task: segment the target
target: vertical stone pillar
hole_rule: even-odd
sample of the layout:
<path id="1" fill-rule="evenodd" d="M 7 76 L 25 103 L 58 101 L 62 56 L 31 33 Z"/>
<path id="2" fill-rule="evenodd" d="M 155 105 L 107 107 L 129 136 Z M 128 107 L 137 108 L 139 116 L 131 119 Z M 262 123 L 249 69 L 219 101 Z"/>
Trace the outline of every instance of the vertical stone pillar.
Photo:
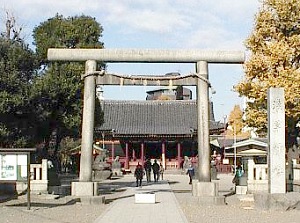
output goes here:
<path id="1" fill-rule="evenodd" d="M 129 167 L 129 149 L 128 142 L 126 142 L 125 145 L 125 169 L 128 169 Z"/>
<path id="2" fill-rule="evenodd" d="M 268 160 L 268 165 L 269 189 L 269 193 L 273 194 L 278 193 L 286 193 L 285 170 L 285 112 L 284 89 L 282 88 L 270 88 L 268 91 L 268 139 L 269 143 Z"/>
<path id="3" fill-rule="evenodd" d="M 48 170 L 47 159 L 42 159 L 42 180 L 48 180 Z"/>
<path id="4" fill-rule="evenodd" d="M 178 164 L 177 168 L 180 169 L 182 159 L 181 158 L 181 146 L 180 142 L 177 142 L 177 156 Z"/>
<path id="5" fill-rule="evenodd" d="M 162 164 L 164 169 L 166 169 L 166 155 L 165 157 L 166 149 L 166 145 L 164 141 L 162 143 Z"/>
<path id="6" fill-rule="evenodd" d="M 143 141 L 141 144 L 141 152 L 140 156 L 141 164 L 144 165 L 144 155 L 145 157 L 144 152 L 144 145 L 145 145 Z"/>
<path id="7" fill-rule="evenodd" d="M 84 78 L 84 96 L 83 107 L 82 130 L 82 138 L 81 151 L 80 166 L 79 181 L 84 182 L 90 182 L 92 179 L 92 158 L 94 123 L 95 99 L 95 78 L 93 75 L 89 75 Z M 96 61 L 92 60 L 87 60 L 85 66 L 85 74 L 92 73 L 96 71 Z"/>
<path id="8" fill-rule="evenodd" d="M 34 176 L 36 180 L 41 180 L 41 175 L 40 168 L 34 168 L 34 175 L 36 176 Z"/>
<path id="9" fill-rule="evenodd" d="M 199 157 L 198 162 L 198 166 L 199 182 L 211 182 L 210 165 L 210 156 L 209 133 L 209 100 L 208 102 L 209 97 L 208 74 L 208 63 L 205 61 L 198 61 L 196 67 L 196 71 L 200 78 L 198 78 L 197 83 L 197 128 L 198 150 L 198 155 Z"/>
<path id="10" fill-rule="evenodd" d="M 248 180 L 254 180 L 254 166 L 255 164 L 253 159 L 252 157 L 248 159 Z"/>
<path id="11" fill-rule="evenodd" d="M 32 173 L 30 165 L 31 161 L 30 160 L 30 152 L 27 152 L 26 156 L 27 154 L 27 210 L 30 210 L 30 206 L 31 198 L 30 193 L 31 195 L 31 176 L 32 178 L 31 173 Z"/>
<path id="12" fill-rule="evenodd" d="M 261 175 L 262 171 L 262 170 L 261 166 L 256 166 L 255 171 L 256 175 L 255 176 L 255 180 L 260 180 Z"/>

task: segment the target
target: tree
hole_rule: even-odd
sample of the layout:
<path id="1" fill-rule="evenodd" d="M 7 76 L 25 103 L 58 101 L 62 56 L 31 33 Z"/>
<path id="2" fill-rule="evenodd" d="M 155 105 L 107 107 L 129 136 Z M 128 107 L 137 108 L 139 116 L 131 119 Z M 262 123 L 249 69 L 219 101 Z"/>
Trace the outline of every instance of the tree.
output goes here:
<path id="1" fill-rule="evenodd" d="M 245 75 L 244 80 L 239 83 L 235 88 L 241 96 L 245 96 L 251 100 L 247 103 L 246 114 L 246 121 L 249 127 L 253 127 L 257 128 L 258 133 L 266 133 L 267 123 L 267 90 L 271 87 L 283 87 L 285 91 L 285 102 L 287 126 L 289 137 L 295 130 L 295 124 L 299 121 L 300 111 L 300 69 L 299 65 L 300 55 L 300 0 L 263 0 L 261 9 L 256 16 L 254 30 L 246 41 L 246 47 L 252 53 L 245 64 Z M 287 139 L 290 143 L 290 138 Z"/>
<path id="2" fill-rule="evenodd" d="M 32 124 L 35 117 L 31 114 L 31 107 L 29 99 L 30 91 L 37 66 L 34 54 L 21 40 L 17 41 L 0 37 L 0 44 L 0 101 L 0 147 L 13 147 L 32 146 L 32 131 L 34 127 Z"/>
<path id="3" fill-rule="evenodd" d="M 49 19 L 41 24 L 33 30 L 34 44 L 36 47 L 36 52 L 41 62 L 46 63 L 47 61 L 47 52 L 48 48 L 103 48 L 104 44 L 98 40 L 102 37 L 103 28 L 94 18 L 84 15 L 65 18 L 61 15 L 58 14 L 54 17 Z"/>
<path id="4" fill-rule="evenodd" d="M 78 152 L 81 146 L 80 140 L 73 140 L 75 139 L 70 137 L 66 136 L 68 137 L 63 138 L 60 143 L 60 148 L 61 148 L 59 152 L 60 159 L 61 161 L 61 165 L 66 167 L 66 164 L 70 162 L 70 158 L 72 154 Z"/>
<path id="5" fill-rule="evenodd" d="M 10 13 L 11 12 L 6 11 L 5 32 L 1 32 L 1 37 L 2 37 L 7 40 L 17 41 L 19 42 L 23 42 L 23 40 L 20 36 L 21 30 L 22 32 L 22 27 L 17 25 L 15 17 Z"/>
<path id="6" fill-rule="evenodd" d="M 1 32 L 0 43 L 0 114 L 0 147 L 21 147 L 32 146 L 34 145 L 33 140 L 34 122 L 35 118 L 32 114 L 31 106 L 29 98 L 31 87 L 36 74 L 37 64 L 35 54 L 28 46 L 20 36 L 22 27 L 18 26 L 15 17 L 6 10 L 5 30 Z"/>
<path id="7" fill-rule="evenodd" d="M 240 107 L 239 105 L 235 105 L 233 109 L 230 113 L 228 119 L 228 125 L 232 127 L 230 128 L 228 128 L 226 132 L 226 135 L 231 135 L 232 137 L 235 133 L 237 135 L 235 136 L 247 137 L 251 136 L 250 135 L 249 131 L 246 131 L 244 130 L 245 124 L 243 120 L 243 112 Z"/>
<path id="8" fill-rule="evenodd" d="M 103 43 L 99 41 L 103 30 L 101 26 L 95 19 L 88 16 L 78 16 L 65 18 L 61 15 L 57 15 L 47 20 L 34 29 L 33 34 L 36 51 L 40 64 L 44 69 L 40 72 L 40 76 L 35 81 L 32 93 L 32 101 L 36 109 L 36 114 L 40 121 L 39 135 L 46 140 L 46 144 L 52 145 L 57 153 L 61 139 L 67 136 L 78 138 L 80 134 L 82 103 L 82 96 L 83 84 L 81 80 L 81 76 L 84 72 L 84 63 L 74 62 L 55 62 L 49 63 L 47 60 L 47 48 L 103 48 Z M 100 63 L 97 67 L 101 67 Z"/>

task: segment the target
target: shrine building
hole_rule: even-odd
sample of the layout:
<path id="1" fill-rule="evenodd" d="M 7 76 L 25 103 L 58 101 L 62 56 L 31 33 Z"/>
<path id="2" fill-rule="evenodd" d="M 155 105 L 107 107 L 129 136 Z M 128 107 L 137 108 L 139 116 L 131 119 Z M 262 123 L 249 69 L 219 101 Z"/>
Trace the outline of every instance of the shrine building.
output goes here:
<path id="1" fill-rule="evenodd" d="M 197 104 L 195 100 L 178 100 L 156 100 L 134 101 L 127 101 L 103 100 L 101 103 L 104 116 L 104 123 L 100 126 L 95 126 L 95 134 L 97 143 L 102 147 L 109 150 L 109 161 L 111 162 L 118 156 L 123 168 L 126 169 L 132 169 L 139 163 L 143 164 L 146 158 L 157 159 L 167 169 L 178 169 L 182 167 L 183 160 L 185 156 L 190 158 L 192 162 L 197 163 Z M 210 111 L 210 135 L 220 134 L 224 129 L 224 124 L 214 120 L 213 107 L 211 102 Z"/>

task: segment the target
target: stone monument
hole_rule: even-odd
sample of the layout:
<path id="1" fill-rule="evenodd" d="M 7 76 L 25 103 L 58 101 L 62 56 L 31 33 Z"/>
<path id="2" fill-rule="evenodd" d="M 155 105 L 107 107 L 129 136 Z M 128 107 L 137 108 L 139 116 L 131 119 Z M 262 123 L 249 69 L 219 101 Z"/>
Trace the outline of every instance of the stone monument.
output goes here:
<path id="1" fill-rule="evenodd" d="M 255 206 L 260 209 L 282 209 L 287 210 L 291 205 L 299 202 L 299 198 L 294 195 L 299 194 L 286 193 L 286 171 L 285 148 L 285 113 L 284 90 L 283 88 L 270 88 L 268 91 L 268 139 L 269 143 L 268 156 L 268 193 L 254 194 Z"/>
<path id="2" fill-rule="evenodd" d="M 268 155 L 268 165 L 269 183 L 269 193 L 273 194 L 280 193 L 286 193 L 285 170 L 285 121 L 284 88 L 270 88 L 268 92 L 268 126 L 269 124 L 268 133 L 269 148 Z"/>

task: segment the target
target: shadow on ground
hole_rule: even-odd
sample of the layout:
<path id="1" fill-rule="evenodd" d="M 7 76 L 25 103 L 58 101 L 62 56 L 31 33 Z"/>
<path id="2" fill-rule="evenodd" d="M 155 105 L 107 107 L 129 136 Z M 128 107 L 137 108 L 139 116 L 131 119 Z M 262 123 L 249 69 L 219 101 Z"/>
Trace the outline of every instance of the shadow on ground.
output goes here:
<path id="1" fill-rule="evenodd" d="M 9 201 L 12 200 L 19 198 L 18 197 L 18 195 L 0 195 L 0 203 L 4 203 Z"/>
<path id="2" fill-rule="evenodd" d="M 55 207 L 71 205 L 75 204 L 75 203 L 80 201 L 80 199 L 78 198 L 74 199 L 73 199 L 65 203 L 54 203 L 38 202 L 31 202 L 30 205 L 32 207 L 44 207 L 51 208 Z M 10 204 L 4 206 L 13 207 L 27 207 L 27 202 L 23 202 L 22 203 Z"/>
<path id="3" fill-rule="evenodd" d="M 126 198 L 133 197 L 134 195 L 133 193 L 132 195 L 120 196 L 118 197 L 105 199 L 105 204 L 108 204 L 114 201 Z"/>

